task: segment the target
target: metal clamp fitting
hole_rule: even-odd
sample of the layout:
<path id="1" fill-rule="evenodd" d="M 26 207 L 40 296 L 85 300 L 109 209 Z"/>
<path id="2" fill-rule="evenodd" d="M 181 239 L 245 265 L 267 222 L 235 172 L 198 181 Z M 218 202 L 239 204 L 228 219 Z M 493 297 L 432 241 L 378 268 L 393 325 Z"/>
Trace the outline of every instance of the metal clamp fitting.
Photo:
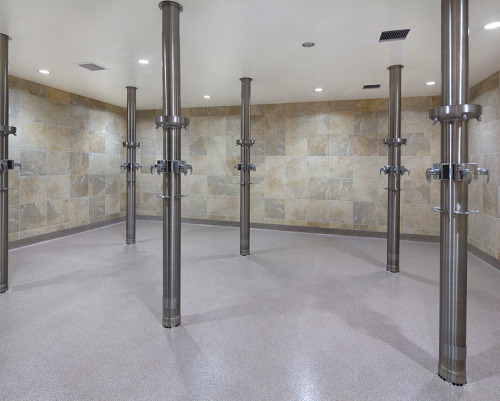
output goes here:
<path id="1" fill-rule="evenodd" d="M 238 170 L 241 171 L 256 171 L 256 166 L 250 163 L 237 163 L 233 168 Z"/>
<path id="2" fill-rule="evenodd" d="M 385 145 L 392 146 L 396 146 L 407 145 L 407 139 L 403 138 L 387 138 L 383 140 L 384 144 L 385 147 Z"/>
<path id="3" fill-rule="evenodd" d="M 189 124 L 189 119 L 184 117 L 178 116 L 157 116 L 155 119 L 156 128 L 184 128 L 187 130 L 187 128 Z"/>
<path id="4" fill-rule="evenodd" d="M 140 143 L 138 142 L 123 142 L 123 147 L 132 148 L 138 148 L 140 147 Z"/>
<path id="5" fill-rule="evenodd" d="M 475 177 L 477 180 L 477 163 L 461 163 L 459 164 L 453 164 L 453 179 L 456 181 L 464 181 L 469 185 Z"/>
<path id="6" fill-rule="evenodd" d="M 449 179 L 450 169 L 450 165 L 447 163 L 435 163 L 434 165 L 433 163 L 433 168 L 428 168 L 426 171 L 426 180 L 430 183 L 432 179 L 439 180 Z"/>
<path id="7" fill-rule="evenodd" d="M 0 125 L 0 135 L 7 135 L 11 134 L 15 136 L 16 136 L 17 128 L 13 126 L 8 126 Z"/>
<path id="8" fill-rule="evenodd" d="M 21 163 L 14 162 L 14 160 L 0 160 L 0 171 L 4 172 L 15 169 L 15 167 L 19 167 L 20 171 L 22 167 L 21 164 Z"/>
<path id="9" fill-rule="evenodd" d="M 237 139 L 236 142 L 237 146 L 253 146 L 255 142 L 255 140 L 251 139 L 246 140 L 242 139 Z"/>
<path id="10" fill-rule="evenodd" d="M 410 174 L 410 170 L 406 168 L 404 167 L 406 166 L 383 166 L 385 167 L 381 168 L 379 173 L 382 174 L 382 172 L 386 175 L 390 174 L 395 176 L 400 175 L 404 175 L 407 171 L 409 176 Z"/>
<path id="11" fill-rule="evenodd" d="M 186 161 L 182 160 L 158 160 L 156 164 L 152 164 L 150 170 L 152 175 L 154 169 L 156 169 L 158 175 L 165 173 L 171 173 L 182 174 L 187 175 L 188 169 L 192 175 L 192 165 L 189 165 Z"/>
<path id="12" fill-rule="evenodd" d="M 481 121 L 482 106 L 474 104 L 463 104 L 459 105 L 451 105 L 438 107 L 434 108 L 429 111 L 429 117 L 433 122 L 433 126 L 438 122 L 454 121 L 460 120 L 467 121 L 472 118 L 475 118 L 479 121 Z"/>

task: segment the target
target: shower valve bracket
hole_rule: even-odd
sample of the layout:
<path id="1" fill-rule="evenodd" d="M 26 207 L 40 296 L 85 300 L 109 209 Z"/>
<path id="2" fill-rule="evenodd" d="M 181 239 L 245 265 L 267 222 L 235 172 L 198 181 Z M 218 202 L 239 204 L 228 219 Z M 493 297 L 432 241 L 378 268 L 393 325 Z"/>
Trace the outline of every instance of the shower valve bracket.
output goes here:
<path id="1" fill-rule="evenodd" d="M 387 138 L 383 140 L 384 144 L 385 147 L 385 145 L 390 146 L 396 146 L 407 145 L 407 139 L 405 138 L 401 138 L 397 137 L 399 138 Z"/>
<path id="2" fill-rule="evenodd" d="M 155 119 L 156 128 L 183 128 L 187 130 L 189 125 L 189 119 L 184 117 L 178 116 L 157 116 Z"/>
<path id="3" fill-rule="evenodd" d="M 12 135 L 16 136 L 17 128 L 13 126 L 8 126 L 0 125 L 0 135 L 8 135 L 12 134 Z"/>
<path id="4" fill-rule="evenodd" d="M 250 163 L 237 163 L 233 168 L 238 170 L 241 171 L 256 171 L 256 166 Z"/>
<path id="5" fill-rule="evenodd" d="M 255 140 L 251 139 L 246 140 L 244 139 L 237 139 L 236 142 L 237 146 L 253 146 L 255 144 Z"/>
<path id="6" fill-rule="evenodd" d="M 121 169 L 126 170 L 131 170 L 131 163 L 124 163 L 120 165 Z M 135 170 L 142 169 L 142 165 L 138 164 L 139 163 L 135 163 L 132 165 L 132 169 Z"/>
<path id="7" fill-rule="evenodd" d="M 138 142 L 123 142 L 123 147 L 130 148 L 138 148 L 140 147 L 140 143 Z"/>
<path id="8" fill-rule="evenodd" d="M 182 160 L 158 160 L 156 164 L 152 164 L 150 169 L 152 174 L 154 169 L 156 169 L 158 175 L 165 173 L 171 173 L 182 174 L 187 175 L 188 169 L 192 175 L 192 165 L 189 165 L 186 161 Z"/>
<path id="9" fill-rule="evenodd" d="M 426 171 L 426 180 L 430 183 L 432 179 L 439 180 L 449 179 L 449 175 L 450 167 L 449 163 L 435 163 L 432 168 L 428 168 Z"/>
<path id="10" fill-rule="evenodd" d="M 4 172 L 15 169 L 15 167 L 19 167 L 21 171 L 21 163 L 18 163 L 13 160 L 0 160 L 0 171 Z"/>
<path id="11" fill-rule="evenodd" d="M 410 170 L 406 168 L 404 167 L 406 166 L 385 166 L 380 169 L 380 174 L 384 173 L 386 175 L 390 174 L 395 176 L 400 175 L 404 175 L 407 171 L 409 176 L 410 174 Z"/>
<path id="12" fill-rule="evenodd" d="M 444 106 L 433 108 L 429 111 L 429 117 L 433 122 L 434 126 L 437 122 L 456 121 L 467 121 L 472 118 L 475 118 L 479 121 L 481 121 L 482 106 L 474 104 L 463 104 L 459 105 L 452 105 Z"/>

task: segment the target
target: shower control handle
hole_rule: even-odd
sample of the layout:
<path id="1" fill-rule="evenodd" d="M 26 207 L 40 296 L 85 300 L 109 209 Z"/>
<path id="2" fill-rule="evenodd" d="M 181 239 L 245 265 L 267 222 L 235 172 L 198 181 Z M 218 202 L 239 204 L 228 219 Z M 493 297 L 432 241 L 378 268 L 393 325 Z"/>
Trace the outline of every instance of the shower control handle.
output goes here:
<path id="1" fill-rule="evenodd" d="M 480 175 L 486 175 L 487 178 L 486 183 L 489 183 L 490 178 L 490 174 L 489 169 L 483 168 L 477 168 L 477 174 Z"/>

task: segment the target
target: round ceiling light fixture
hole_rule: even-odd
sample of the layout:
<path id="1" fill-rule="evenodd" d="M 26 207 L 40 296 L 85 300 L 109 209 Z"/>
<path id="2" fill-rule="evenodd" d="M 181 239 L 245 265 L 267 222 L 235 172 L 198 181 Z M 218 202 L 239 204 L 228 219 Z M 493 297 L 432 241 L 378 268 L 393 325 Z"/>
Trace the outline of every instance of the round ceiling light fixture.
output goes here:
<path id="1" fill-rule="evenodd" d="M 310 48 L 315 46 L 315 42 L 309 41 L 305 41 L 307 42 L 302 43 L 302 46 L 306 48 Z"/>
<path id="2" fill-rule="evenodd" d="M 39 73 L 47 75 L 50 74 L 50 71 L 45 69 L 39 69 L 38 71 Z"/>
<path id="3" fill-rule="evenodd" d="M 493 22 L 488 24 L 484 26 L 484 29 L 489 30 L 494 29 L 500 27 L 500 21 L 495 21 L 497 22 Z"/>
<path id="4" fill-rule="evenodd" d="M 315 88 L 315 92 L 323 92 L 323 88 L 319 87 L 317 88 Z"/>
<path id="5" fill-rule="evenodd" d="M 211 99 L 211 96 L 207 94 L 202 96 L 204 97 L 202 98 L 207 99 Z"/>
<path id="6" fill-rule="evenodd" d="M 438 82 L 434 81 L 429 81 L 424 84 L 427 86 L 432 86 L 436 84 Z"/>
<path id="7" fill-rule="evenodd" d="M 149 64 L 150 62 L 149 60 L 145 59 L 141 59 L 137 60 L 138 62 L 139 63 L 145 65 Z"/>

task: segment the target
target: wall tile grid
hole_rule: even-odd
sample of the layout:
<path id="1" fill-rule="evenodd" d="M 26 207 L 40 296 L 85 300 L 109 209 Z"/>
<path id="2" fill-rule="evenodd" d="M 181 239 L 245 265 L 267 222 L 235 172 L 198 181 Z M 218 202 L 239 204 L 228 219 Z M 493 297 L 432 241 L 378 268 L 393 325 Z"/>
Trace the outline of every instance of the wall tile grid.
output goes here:
<path id="1" fill-rule="evenodd" d="M 387 164 L 387 150 L 382 144 L 388 133 L 388 99 L 261 105 L 252 106 L 252 137 L 256 142 L 252 149 L 251 160 L 258 170 L 252 174 L 251 212 L 252 222 L 376 231 L 386 231 L 387 177 L 379 175 L 379 169 Z M 236 146 L 236 139 L 240 138 L 240 106 L 223 107 L 184 109 L 182 115 L 190 118 L 190 130 L 182 132 L 182 158 L 193 164 L 193 175 L 182 178 L 183 192 L 190 196 L 183 199 L 183 216 L 192 218 L 239 221 L 239 173 L 232 167 L 240 161 L 240 147 Z M 403 98 L 402 111 L 402 136 L 408 139 L 408 146 L 403 149 L 403 164 L 411 169 L 411 175 L 402 178 L 406 190 L 402 194 L 402 232 L 417 234 L 439 234 L 439 217 L 431 213 L 430 206 L 439 204 L 439 183 L 428 184 L 425 180 L 425 169 L 439 160 L 439 127 L 434 127 L 428 117 L 429 108 L 440 103 L 438 97 Z M 147 166 L 161 158 L 162 132 L 154 129 L 154 115 L 160 115 L 162 111 L 141 111 L 138 116 L 138 137 L 141 143 L 140 158 L 142 165 Z M 161 200 L 154 196 L 160 192 L 160 178 L 149 174 L 146 167 L 140 176 L 140 189 L 139 214 L 161 215 Z"/>
<path id="2" fill-rule="evenodd" d="M 486 179 L 482 177 L 469 187 L 469 209 L 481 211 L 481 214 L 469 216 L 469 243 L 500 260 L 500 242 L 499 227 L 500 209 L 499 205 L 500 197 L 500 170 L 499 166 L 500 134 L 500 70 L 473 87 L 470 92 L 471 103 L 479 104 L 483 106 L 482 122 L 474 121 L 470 123 L 469 136 L 469 147 L 470 161 L 478 163 L 479 167 L 484 167 L 490 170 L 490 181 L 486 184 Z"/>
<path id="3" fill-rule="evenodd" d="M 122 144 L 126 137 L 126 110 L 98 101 L 11 76 L 9 80 L 10 94 L 9 124 L 17 127 L 17 136 L 9 136 L 9 158 L 22 163 L 22 170 L 9 172 L 9 197 L 9 240 L 15 240 L 118 217 L 123 214 L 126 202 L 124 176 L 120 174 L 120 164 L 126 160 Z"/>

